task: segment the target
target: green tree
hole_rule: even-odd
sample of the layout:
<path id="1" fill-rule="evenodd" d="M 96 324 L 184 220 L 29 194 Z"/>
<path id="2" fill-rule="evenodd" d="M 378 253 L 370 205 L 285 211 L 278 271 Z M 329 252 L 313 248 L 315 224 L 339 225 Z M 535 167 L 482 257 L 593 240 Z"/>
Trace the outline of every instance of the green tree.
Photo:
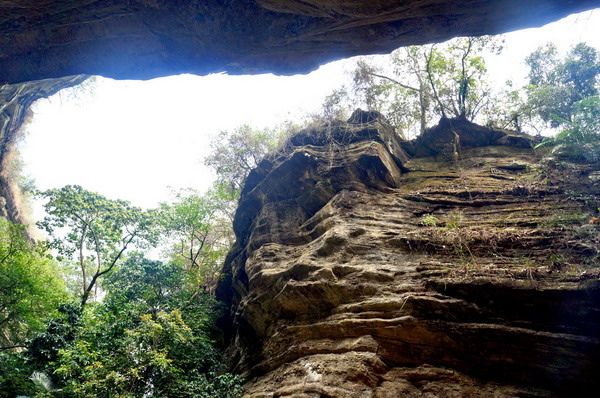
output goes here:
<path id="1" fill-rule="evenodd" d="M 282 134 L 279 129 L 255 129 L 246 124 L 231 131 L 221 131 L 217 137 L 211 142 L 212 153 L 205 160 L 205 165 L 209 166 L 216 172 L 218 184 L 225 184 L 230 187 L 231 191 L 239 193 L 247 176 L 258 164 L 268 152 L 276 148 Z"/>
<path id="2" fill-rule="evenodd" d="M 68 297 L 58 265 L 47 255 L 44 245 L 34 243 L 28 240 L 24 226 L 12 223 L 4 218 L 0 218 L 0 350 L 6 350 L 15 347 L 24 345 L 26 339 L 42 329 L 47 315 L 55 311 L 57 304 Z"/>
<path id="3" fill-rule="evenodd" d="M 597 163 L 600 159 L 600 96 L 592 96 L 583 99 L 573 104 L 571 112 L 571 121 L 563 120 L 561 122 L 562 131 L 553 136 L 545 138 L 544 141 L 537 147 L 552 147 L 551 151 L 556 154 L 576 160 L 583 160 Z"/>
<path id="4" fill-rule="evenodd" d="M 126 397 L 152 396 L 169 397 L 234 397 L 239 395 L 241 382 L 240 378 L 224 372 L 221 356 L 210 339 L 210 330 L 217 313 L 214 302 L 207 294 L 196 294 L 193 283 L 195 269 L 186 269 L 177 265 L 148 260 L 136 252 L 120 267 L 107 276 L 105 286 L 107 294 L 103 302 L 86 307 L 77 337 L 61 349 L 46 370 L 53 375 L 58 389 L 50 396 L 97 397 L 121 396 Z"/>
<path id="5" fill-rule="evenodd" d="M 81 303 L 83 307 L 97 287 L 98 279 L 111 271 L 117 264 L 130 245 L 143 243 L 154 239 L 154 220 L 152 214 L 132 206 L 126 201 L 109 199 L 99 194 L 88 191 L 79 186 L 68 186 L 58 189 L 51 189 L 40 194 L 49 201 L 44 205 L 47 215 L 38 225 L 47 231 L 51 238 L 49 247 L 56 248 L 63 257 L 74 261 L 79 265 L 81 276 Z"/>
<path id="6" fill-rule="evenodd" d="M 490 88 L 486 81 L 485 51 L 499 52 L 501 48 L 501 39 L 489 37 L 455 39 L 445 43 L 426 46 L 414 46 L 402 48 L 394 52 L 386 63 L 378 65 L 368 62 L 364 59 L 359 61 L 353 74 L 354 90 L 357 100 L 370 110 L 376 110 L 384 114 L 400 133 L 404 131 L 417 131 L 421 134 L 431 121 L 440 116 L 474 120 L 491 102 Z"/>
<path id="7" fill-rule="evenodd" d="M 379 67 L 363 60 L 359 60 L 353 75 L 354 92 L 360 97 L 368 110 L 376 110 L 383 113 L 401 135 L 403 131 L 414 129 L 415 122 L 419 120 L 419 133 L 423 132 L 427 125 L 427 120 L 431 115 L 431 91 L 429 83 L 426 79 L 423 63 L 425 58 L 419 56 L 424 55 L 422 47 L 413 46 L 398 50 L 391 55 L 390 61 L 392 69 L 389 74 L 384 74 L 384 67 Z"/>
<path id="8" fill-rule="evenodd" d="M 580 43 L 573 47 L 563 59 L 559 58 L 558 50 L 555 45 L 548 43 L 535 51 L 526 58 L 526 62 L 529 67 L 529 85 L 527 89 L 527 102 L 524 106 L 523 113 L 540 118 L 542 122 L 548 124 L 552 127 L 558 127 L 562 125 L 568 125 L 573 122 L 576 113 L 575 104 L 589 97 L 598 95 L 598 77 L 600 73 L 600 55 L 598 50 L 584 43 Z"/>
<path id="9" fill-rule="evenodd" d="M 569 136 L 569 139 L 577 143 L 599 142 L 600 134 L 600 96 L 590 96 L 579 101 L 573 104 L 572 118 L 568 128 L 562 133 Z"/>
<path id="10" fill-rule="evenodd" d="M 347 87 L 344 85 L 339 88 L 333 90 L 330 94 L 326 96 L 322 104 L 320 112 L 312 116 L 312 119 L 318 121 L 322 121 L 326 123 L 330 123 L 336 120 L 344 120 L 348 119 L 352 110 L 349 105 L 349 97 L 350 95 Z"/>
<path id="11" fill-rule="evenodd" d="M 197 285 L 210 293 L 214 290 L 219 277 L 223 259 L 233 242 L 234 237 L 231 225 L 233 200 L 227 190 L 219 191 L 218 186 L 205 194 L 201 194 L 193 190 L 184 190 L 175 194 L 175 200 L 170 203 L 162 203 L 160 207 L 161 213 L 160 221 L 163 229 L 164 235 L 169 244 L 171 261 L 181 265 L 187 269 L 196 268 L 198 277 Z"/>
<path id="12" fill-rule="evenodd" d="M 47 372 L 51 365 L 58 357 L 58 352 L 74 340 L 79 333 L 82 308 L 79 302 L 70 302 L 60 303 L 57 307 L 57 311 L 46 319 L 45 329 L 38 333 L 34 338 L 30 340 L 27 348 L 26 355 L 29 363 L 38 371 Z"/>
<path id="13" fill-rule="evenodd" d="M 5 352 L 0 352 L 0 397 L 34 396 L 37 392 L 41 392 L 31 380 L 30 377 L 35 369 L 27 362 L 27 358 L 23 353 Z"/>
<path id="14" fill-rule="evenodd" d="M 275 151 L 292 131 L 298 127 L 290 123 L 284 123 L 276 128 L 270 129 L 255 129 L 247 125 L 240 126 L 232 131 L 223 131 L 211 142 L 212 154 L 205 158 L 205 164 L 213 169 L 217 178 L 211 190 L 204 196 L 192 191 L 178 194 L 175 201 L 169 204 L 163 204 L 162 209 L 165 213 L 163 225 L 169 236 L 179 241 L 178 247 L 179 257 L 191 265 L 200 266 L 204 273 L 201 285 L 208 291 L 213 291 L 219 276 L 221 263 L 234 240 L 233 219 L 239 197 L 246 179 L 250 173 L 269 152 Z"/>
<path id="15" fill-rule="evenodd" d="M 487 51 L 498 53 L 502 50 L 501 38 L 487 36 L 485 37 L 471 37 L 454 39 L 441 48 L 431 47 L 426 57 L 427 77 L 430 83 L 438 112 L 445 116 L 475 120 L 476 116 L 488 105 L 491 99 L 490 88 L 485 78 L 487 71 L 483 54 Z"/>

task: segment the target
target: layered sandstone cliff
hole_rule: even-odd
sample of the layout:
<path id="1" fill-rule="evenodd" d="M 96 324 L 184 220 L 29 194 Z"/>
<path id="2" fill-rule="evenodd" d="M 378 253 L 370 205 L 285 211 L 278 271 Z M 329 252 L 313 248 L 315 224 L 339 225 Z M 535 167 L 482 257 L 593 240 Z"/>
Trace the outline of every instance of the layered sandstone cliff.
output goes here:
<path id="1" fill-rule="evenodd" d="M 235 222 L 238 241 L 229 256 L 218 294 L 231 310 L 224 324 L 234 369 L 248 376 L 247 397 L 446 397 L 583 396 L 598 387 L 600 364 L 600 287 L 598 269 L 599 227 L 588 222 L 597 210 L 600 187 L 600 163 L 577 164 L 535 154 L 527 136 L 480 127 L 465 121 L 445 120 L 414 142 L 401 142 L 381 120 L 357 112 L 353 121 L 301 132 L 276 156 L 263 162 L 247 181 Z"/>

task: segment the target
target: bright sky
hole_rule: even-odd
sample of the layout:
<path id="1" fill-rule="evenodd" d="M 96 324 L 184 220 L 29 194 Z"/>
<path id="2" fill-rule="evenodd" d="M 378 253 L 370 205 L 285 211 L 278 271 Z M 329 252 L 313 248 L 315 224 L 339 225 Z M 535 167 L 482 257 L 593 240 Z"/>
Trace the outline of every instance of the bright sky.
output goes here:
<path id="1" fill-rule="evenodd" d="M 25 164 L 25 174 L 34 178 L 39 189 L 57 188 L 69 184 L 77 184 L 112 198 L 125 199 L 140 207 L 151 207 L 170 198 L 168 186 L 176 188 L 191 187 L 202 190 L 210 185 L 212 176 L 203 165 L 202 158 L 206 155 L 211 135 L 247 123 L 257 127 L 271 126 L 286 120 L 297 119 L 308 112 L 316 112 L 325 96 L 347 80 L 345 72 L 351 68 L 353 60 L 342 60 L 324 66 L 309 75 L 278 77 L 271 75 L 243 76 L 214 75 L 203 77 L 183 75 L 144 81 L 120 81 L 98 78 L 93 88 L 74 97 L 64 93 L 37 102 L 33 108 L 35 116 L 28 128 L 28 134 L 20 148 Z M 488 65 L 493 78 L 502 82 L 510 78 L 516 81 L 525 77 L 524 57 L 541 45 L 551 40 L 564 50 L 581 41 L 600 49 L 600 10 L 571 16 L 539 29 L 531 29 L 507 34 L 505 52 Z M 36 206 L 34 218 L 41 219 L 40 207 Z"/>

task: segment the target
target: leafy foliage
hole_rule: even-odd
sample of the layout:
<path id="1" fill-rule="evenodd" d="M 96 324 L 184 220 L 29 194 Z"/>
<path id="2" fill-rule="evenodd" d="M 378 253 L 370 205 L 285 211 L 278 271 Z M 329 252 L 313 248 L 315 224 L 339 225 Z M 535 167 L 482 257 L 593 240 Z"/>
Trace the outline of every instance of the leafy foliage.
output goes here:
<path id="1" fill-rule="evenodd" d="M 79 186 L 69 186 L 58 189 L 51 189 L 40 194 L 49 201 L 44 205 L 47 215 L 38 225 L 47 231 L 51 235 L 50 247 L 57 249 L 61 255 L 78 263 L 81 271 L 81 301 L 84 306 L 90 295 L 93 294 L 99 278 L 112 270 L 130 245 L 154 240 L 153 226 L 154 222 L 152 214 L 132 206 L 126 201 L 109 199 L 99 194 L 88 191 Z"/>
<path id="2" fill-rule="evenodd" d="M 404 131 L 422 133 L 431 121 L 441 117 L 458 117 L 472 120 L 491 104 L 491 91 L 486 81 L 486 68 L 483 54 L 487 51 L 499 52 L 501 48 L 501 40 L 489 37 L 455 39 L 445 43 L 426 46 L 414 46 L 402 48 L 392 53 L 388 61 L 382 65 L 371 63 L 364 58 L 357 62 L 357 66 L 353 73 L 353 93 L 356 97 L 350 100 L 354 108 L 358 103 L 370 110 L 376 110 L 385 115 L 401 135 Z M 343 107 L 343 95 L 351 96 L 347 90 L 340 90 L 332 94 L 326 103 L 331 114 L 340 113 L 339 108 Z"/>
<path id="3" fill-rule="evenodd" d="M 526 62 L 529 67 L 529 85 L 527 89 L 528 100 L 527 105 L 531 114 L 540 118 L 544 123 L 548 123 L 552 127 L 558 127 L 575 122 L 576 113 L 582 110 L 575 110 L 575 105 L 586 98 L 598 95 L 598 76 L 600 72 L 600 55 L 597 50 L 584 43 L 579 43 L 571 49 L 564 59 L 559 59 L 557 48 L 549 43 L 539 48 L 526 58 Z"/>
<path id="4" fill-rule="evenodd" d="M 11 395 L 25 394 L 50 397 L 127 397 L 150 396 L 179 397 L 237 397 L 241 391 L 241 378 L 225 372 L 221 356 L 210 335 L 218 312 L 216 304 L 209 294 L 216 282 L 221 260 L 233 239 L 230 226 L 232 195 L 221 183 L 204 195 L 190 190 L 177 193 L 176 200 L 155 211 L 146 212 L 119 200 L 112 200 L 77 186 L 69 186 L 45 192 L 47 216 L 40 224 L 51 236 L 50 247 L 57 250 L 63 263 L 75 262 L 80 266 L 81 302 L 57 303 L 68 299 L 64 289 L 54 288 L 55 297 L 44 291 L 32 289 L 28 294 L 36 294 L 49 300 L 40 304 L 23 293 L 26 289 L 11 290 L 20 279 L 36 287 L 34 282 L 48 280 L 44 267 L 53 263 L 45 253 L 45 247 L 38 248 L 26 240 L 20 227 L 5 223 L 1 224 L 0 254 L 3 259 L 1 265 L 19 263 L 0 276 L 1 300 L 7 299 L 6 325 L 23 325 L 23 338 L 38 332 L 28 345 L 25 353 L 13 352 L 2 356 L 12 368 L 2 369 L 3 392 Z M 147 260 L 139 252 L 125 257 L 129 246 L 150 247 L 156 245 L 159 232 L 178 243 L 178 255 L 170 257 L 168 263 Z M 89 296 L 97 287 L 102 276 L 102 299 L 86 305 Z M 38 261 L 44 266 L 34 268 L 31 259 Z M 15 311 L 22 307 L 32 313 Z M 52 314 L 48 319 L 40 310 Z M 26 273 L 33 270 L 36 279 Z M 19 300 L 30 301 L 21 306 Z"/>
<path id="5" fill-rule="evenodd" d="M 194 272 L 174 265 L 145 259 L 141 254 L 135 253 L 120 267 L 107 276 L 106 284 L 107 294 L 102 303 L 87 306 L 81 317 L 72 324 L 71 331 L 75 330 L 70 339 L 66 337 L 53 357 L 47 357 L 44 369 L 54 380 L 55 388 L 46 394 L 52 397 L 107 397 L 116 396 L 129 397 L 150 396 L 173 397 L 233 397 L 239 394 L 241 381 L 239 377 L 224 373 L 220 355 L 210 339 L 210 328 L 217 313 L 215 304 L 209 296 L 196 292 Z"/>
<path id="6" fill-rule="evenodd" d="M 546 138 L 538 147 L 551 146 L 553 153 L 576 160 L 583 160 L 591 162 L 596 162 L 600 160 L 600 97 L 596 96 L 592 96 L 584 99 L 573 104 L 571 121 L 564 120 L 561 122 L 564 129 L 554 136 Z"/>
<path id="7" fill-rule="evenodd" d="M 489 36 L 476 38 L 469 37 L 456 39 L 448 42 L 446 48 L 437 49 L 433 47 L 427 56 L 427 62 L 426 67 L 437 107 L 436 111 L 445 116 L 463 118 L 474 120 L 477 115 L 490 101 L 490 88 L 485 79 L 486 69 L 483 51 L 500 52 L 502 47 L 498 39 Z"/>
<path id="8" fill-rule="evenodd" d="M 0 353 L 0 397 L 7 397 L 31 396 L 41 391 L 31 381 L 30 376 L 35 369 L 27 362 L 24 353 Z"/>
<path id="9" fill-rule="evenodd" d="M 248 125 L 243 125 L 230 132 L 228 131 L 221 131 L 217 138 L 211 144 L 212 154 L 205 159 L 205 164 L 213 169 L 217 175 L 217 184 L 227 184 L 233 192 L 239 192 L 243 185 L 245 179 L 251 170 L 255 168 L 262 159 L 268 152 L 276 147 L 280 136 L 279 130 L 275 129 L 254 129 Z"/>
<path id="10" fill-rule="evenodd" d="M 68 296 L 57 265 L 53 260 L 46 255 L 44 246 L 30 242 L 26 236 L 25 227 L 0 218 L 0 348 L 23 345 L 26 339 L 43 328 L 46 315 L 52 313 L 59 302 L 65 300 Z"/>
<path id="11" fill-rule="evenodd" d="M 160 220 L 165 239 L 171 242 L 169 256 L 171 261 L 189 270 L 194 269 L 198 278 L 196 284 L 208 292 L 213 292 L 219 278 L 222 261 L 233 242 L 234 238 L 231 226 L 232 218 L 232 201 L 228 191 L 219 191 L 218 187 L 203 195 L 193 190 L 186 190 L 176 193 L 174 202 L 161 204 Z"/>
<path id="12" fill-rule="evenodd" d="M 82 311 L 81 306 L 75 302 L 67 302 L 59 304 L 56 313 L 49 317 L 47 321 L 45 330 L 37 334 L 29 343 L 27 354 L 30 363 L 34 365 L 39 371 L 46 371 L 48 366 L 57 359 L 59 350 L 62 349 L 76 338 Z"/>
<path id="13" fill-rule="evenodd" d="M 524 107 L 529 110 L 531 116 L 539 118 L 541 122 L 560 129 L 556 135 L 545 139 L 539 146 L 552 148 L 553 153 L 576 160 L 598 161 L 600 157 L 600 100 L 598 90 L 600 71 L 600 52 L 584 43 L 579 43 L 571 49 L 564 59 L 559 59 L 556 47 L 551 44 L 539 48 L 526 59 L 530 69 L 529 78 L 531 83 L 527 88 L 528 99 Z"/>

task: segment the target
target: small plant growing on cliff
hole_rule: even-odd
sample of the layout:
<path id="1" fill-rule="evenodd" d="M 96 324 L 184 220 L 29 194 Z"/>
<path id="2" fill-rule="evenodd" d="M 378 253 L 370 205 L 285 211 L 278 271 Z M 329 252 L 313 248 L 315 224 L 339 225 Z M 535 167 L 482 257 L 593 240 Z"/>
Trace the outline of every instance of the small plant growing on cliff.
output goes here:
<path id="1" fill-rule="evenodd" d="M 435 241 L 444 243 L 443 248 L 450 246 L 451 251 L 467 264 L 472 265 L 476 265 L 475 259 L 471 249 L 468 243 L 473 238 L 473 234 L 468 230 L 463 228 L 463 215 L 459 212 L 452 212 L 441 220 L 437 217 L 431 214 L 424 215 L 421 219 L 421 224 L 432 228 L 429 233 L 433 235 Z"/>
<path id="2" fill-rule="evenodd" d="M 422 217 L 421 223 L 424 225 L 435 227 L 436 227 L 439 225 L 440 221 L 439 219 L 431 214 L 429 214 Z"/>
<path id="3" fill-rule="evenodd" d="M 466 263 L 472 265 L 476 265 L 475 258 L 467 241 L 470 239 L 468 231 L 463 230 L 463 214 L 459 212 L 454 212 L 449 214 L 444 222 L 445 238 L 448 242 L 449 241 L 455 254 Z"/>
<path id="4" fill-rule="evenodd" d="M 461 213 L 451 213 L 448 218 L 445 222 L 444 224 L 447 229 L 454 230 L 460 228 L 463 221 L 463 217 Z"/>
<path id="5" fill-rule="evenodd" d="M 564 228 L 578 224 L 581 224 L 585 219 L 585 215 L 575 212 L 568 212 L 558 211 L 560 212 L 555 212 L 545 219 L 541 226 L 549 228 L 557 227 Z"/>

